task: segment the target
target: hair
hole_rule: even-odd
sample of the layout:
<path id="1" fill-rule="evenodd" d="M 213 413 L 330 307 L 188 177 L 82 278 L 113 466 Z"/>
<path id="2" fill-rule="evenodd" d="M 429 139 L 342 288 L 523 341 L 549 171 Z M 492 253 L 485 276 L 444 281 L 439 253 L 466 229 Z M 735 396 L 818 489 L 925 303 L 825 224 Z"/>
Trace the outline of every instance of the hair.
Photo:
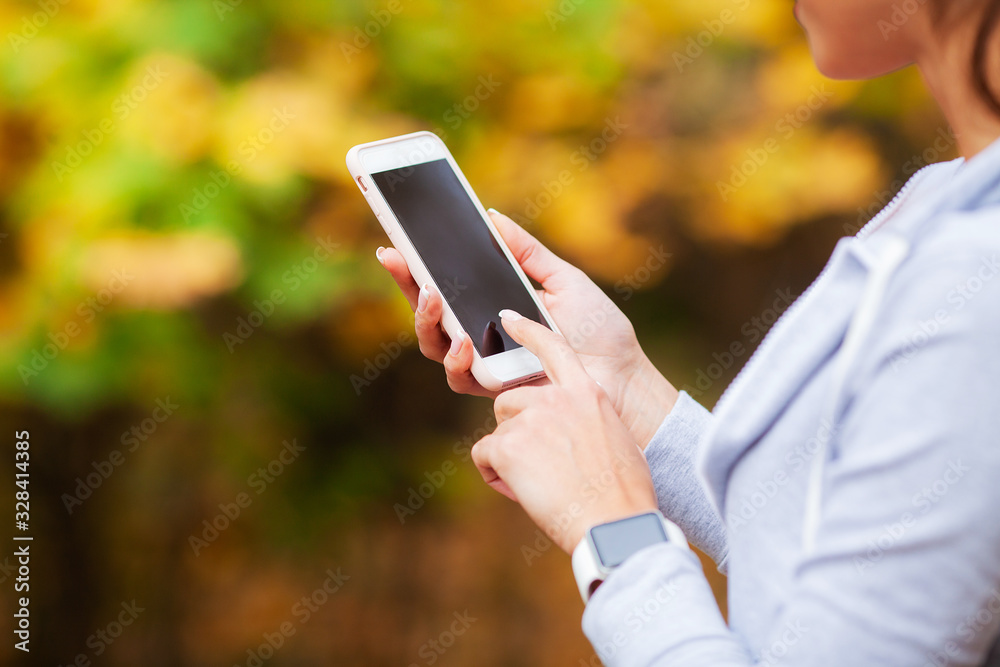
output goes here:
<path id="1" fill-rule="evenodd" d="M 1000 99 L 991 86 L 989 79 L 989 47 L 997 25 L 1000 20 L 1000 0 L 987 0 L 978 34 L 974 43 L 972 69 L 973 84 L 984 102 L 994 113 L 1000 116 Z"/>

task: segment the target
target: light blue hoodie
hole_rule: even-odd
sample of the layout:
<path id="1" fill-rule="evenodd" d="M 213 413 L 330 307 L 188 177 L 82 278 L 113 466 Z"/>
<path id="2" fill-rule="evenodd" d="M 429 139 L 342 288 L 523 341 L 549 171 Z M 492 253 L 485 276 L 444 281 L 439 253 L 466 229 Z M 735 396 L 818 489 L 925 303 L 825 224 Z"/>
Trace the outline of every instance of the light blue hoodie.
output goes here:
<path id="1" fill-rule="evenodd" d="M 584 611 L 583 628 L 600 658 L 609 666 L 778 664 L 807 666 L 914 665 L 1000 665 L 1000 449 L 1000 140 L 974 158 L 931 166 L 914 176 L 900 195 L 856 237 L 842 239 L 818 280 L 781 318 L 710 415 L 685 392 L 646 450 L 662 510 L 728 574 L 729 625 L 724 622 L 695 555 L 669 543 L 648 548 L 628 559 L 597 591 Z"/>

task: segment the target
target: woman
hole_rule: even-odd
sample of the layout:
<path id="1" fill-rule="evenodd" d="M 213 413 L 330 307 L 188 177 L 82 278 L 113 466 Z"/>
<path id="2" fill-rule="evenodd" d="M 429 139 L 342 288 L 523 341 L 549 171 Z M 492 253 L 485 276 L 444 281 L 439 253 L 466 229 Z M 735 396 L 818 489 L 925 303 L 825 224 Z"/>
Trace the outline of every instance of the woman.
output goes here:
<path id="1" fill-rule="evenodd" d="M 801 0 L 795 8 L 819 68 L 831 78 L 870 78 L 915 62 L 956 133 L 963 159 L 926 168 L 858 237 L 842 239 L 824 272 L 775 327 L 711 415 L 660 375 L 641 351 L 629 322 L 582 272 L 559 259 L 506 217 L 491 211 L 493 220 L 527 273 L 543 285 L 545 303 L 567 339 L 508 311 L 502 319 L 508 333 L 540 357 L 552 383 L 512 389 L 496 397 L 497 430 L 476 444 L 472 458 L 490 486 L 514 499 L 567 552 L 584 553 L 589 528 L 659 509 L 729 575 L 729 626 L 722 620 L 696 558 L 680 541 L 668 538 L 628 553 L 597 587 L 584 610 L 583 627 L 602 660 L 609 665 L 713 664 L 866 665 L 1000 665 L 1000 473 L 1000 129 L 1000 104 L 992 88 L 1000 78 L 994 29 L 1000 15 L 1000 0 Z M 453 390 L 486 396 L 469 372 L 473 347 L 465 334 L 450 342 L 439 327 L 442 299 L 427 287 L 417 289 L 399 253 L 381 248 L 377 254 L 414 306 L 421 352 L 443 363 Z M 608 312 L 607 325 L 589 337 L 580 335 L 589 314 Z"/>

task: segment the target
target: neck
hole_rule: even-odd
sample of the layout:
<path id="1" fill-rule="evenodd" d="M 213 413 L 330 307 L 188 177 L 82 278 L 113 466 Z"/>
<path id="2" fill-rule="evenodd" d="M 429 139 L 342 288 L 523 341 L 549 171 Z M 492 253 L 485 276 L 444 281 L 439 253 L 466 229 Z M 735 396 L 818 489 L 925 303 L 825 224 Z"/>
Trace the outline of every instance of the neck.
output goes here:
<path id="1" fill-rule="evenodd" d="M 978 31 L 978 21 L 966 20 L 937 35 L 934 39 L 924 42 L 928 45 L 916 58 L 917 67 L 956 135 L 960 153 L 967 159 L 972 158 L 1000 137 L 1000 117 L 989 106 L 975 88 L 971 72 L 973 47 Z M 1000 69 L 994 59 L 987 59 L 992 62 L 987 71 L 991 82 L 1000 80 Z"/>

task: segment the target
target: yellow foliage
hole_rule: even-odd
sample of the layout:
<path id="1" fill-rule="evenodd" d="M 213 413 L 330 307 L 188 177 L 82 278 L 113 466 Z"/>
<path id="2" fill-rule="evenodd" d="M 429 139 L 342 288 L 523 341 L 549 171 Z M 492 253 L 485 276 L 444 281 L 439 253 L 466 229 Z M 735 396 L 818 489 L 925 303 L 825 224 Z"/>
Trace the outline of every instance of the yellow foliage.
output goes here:
<path id="1" fill-rule="evenodd" d="M 214 77 L 192 61 L 170 54 L 157 54 L 136 62 L 122 87 L 122 93 L 111 110 L 123 117 L 123 138 L 137 147 L 144 147 L 174 163 L 189 163 L 204 158 L 215 132 L 219 94 L 219 87 Z"/>
<path id="2" fill-rule="evenodd" d="M 82 252 L 79 269 L 79 282 L 93 293 L 122 285 L 123 289 L 116 292 L 116 303 L 133 307 L 170 309 L 188 306 L 199 299 L 230 290 L 242 280 L 243 266 L 238 246 L 229 238 L 218 234 L 203 232 L 191 232 L 166 235 L 135 232 L 97 239 Z"/>
<path id="3" fill-rule="evenodd" d="M 550 73 L 524 77 L 514 82 L 507 105 L 507 117 L 511 126 L 518 130 L 541 132 L 552 132 L 588 126 L 593 122 L 595 113 L 602 105 L 596 89 L 586 82 L 565 74 Z"/>
<path id="4" fill-rule="evenodd" d="M 553 198 L 553 203 L 540 217 L 541 226 L 556 247 L 564 251 L 568 258 L 596 279 L 615 283 L 631 273 L 644 262 L 650 251 L 650 241 L 624 230 L 624 204 L 613 191 L 605 187 L 606 170 L 594 164 L 587 171 L 575 174 L 561 195 Z"/>
<path id="5" fill-rule="evenodd" d="M 241 176 L 251 182 L 268 183 L 281 182 L 300 172 L 320 177 L 331 177 L 343 171 L 343 153 L 333 153 L 334 149 L 344 144 L 338 139 L 344 131 L 345 119 L 344 100 L 316 80 L 305 78 L 287 70 L 266 73 L 249 81 L 236 91 L 222 121 L 216 147 L 217 159 L 224 165 L 235 163 L 241 171 Z"/>
<path id="6" fill-rule="evenodd" d="M 828 95 L 821 104 L 826 111 L 842 107 L 849 103 L 861 87 L 860 81 L 835 81 L 823 76 L 816 67 L 806 44 L 796 43 L 781 50 L 764 64 L 757 75 L 757 91 L 759 98 L 769 110 L 781 114 L 794 109 L 809 101 L 815 90 Z"/>
<path id="7" fill-rule="evenodd" d="M 787 227 L 825 215 L 852 213 L 855 208 L 868 205 L 874 195 L 872 187 L 883 176 L 879 158 L 870 141 L 852 131 L 819 132 L 813 128 L 803 127 L 786 139 L 781 140 L 773 154 L 766 153 L 764 140 L 751 141 L 747 138 L 731 141 L 728 156 L 719 164 L 730 164 L 728 171 L 715 182 L 715 187 L 706 192 L 699 229 L 706 237 L 731 239 L 750 244 L 774 242 Z M 747 152 L 746 145 L 756 146 Z"/>
<path id="8" fill-rule="evenodd" d="M 329 321 L 333 347 L 341 352 L 345 359 L 368 359 L 383 352 L 382 344 L 398 343 L 403 346 L 416 343 L 413 331 L 413 314 L 404 299 L 394 299 L 389 301 L 359 298 L 341 307 L 336 315 L 330 317 Z M 389 276 L 385 275 L 382 280 L 391 281 Z"/>

